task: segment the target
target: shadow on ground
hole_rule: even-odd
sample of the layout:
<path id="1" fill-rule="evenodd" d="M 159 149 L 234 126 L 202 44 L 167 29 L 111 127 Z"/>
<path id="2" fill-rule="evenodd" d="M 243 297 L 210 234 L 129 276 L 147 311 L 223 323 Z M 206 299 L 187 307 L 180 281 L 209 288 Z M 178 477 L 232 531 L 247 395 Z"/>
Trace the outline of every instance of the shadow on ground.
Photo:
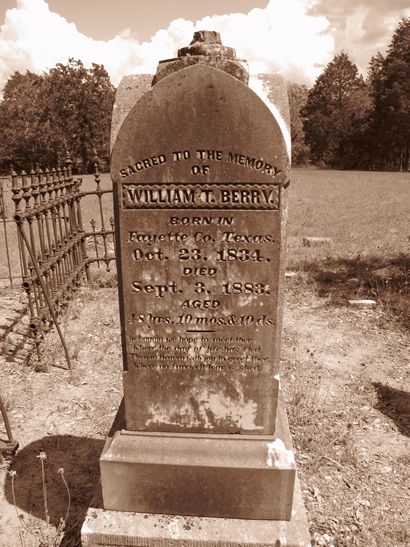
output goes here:
<path id="1" fill-rule="evenodd" d="M 46 453 L 45 467 L 48 507 L 50 522 L 57 527 L 61 518 L 65 518 L 68 501 L 66 489 L 58 469 L 63 468 L 65 477 L 69 487 L 71 498 L 71 507 L 64 538 L 61 543 L 62 547 L 72 547 L 81 545 L 80 538 L 81 527 L 92 498 L 98 486 L 99 480 L 99 458 L 104 445 L 104 440 L 72 436 L 49 436 L 34 442 L 23 448 L 13 459 L 11 470 L 16 471 L 15 482 L 15 492 L 17 509 L 22 510 L 38 518 L 45 520 L 41 463 L 38 457 L 40 452 Z M 9 503 L 13 504 L 11 479 L 8 475 L 5 485 L 5 494 Z"/>
<path id="2" fill-rule="evenodd" d="M 410 326 L 410 290 L 409 285 L 410 273 L 410 258 L 403 255 L 386 259 L 378 257 L 369 257 L 363 258 L 359 256 L 353 259 L 342 258 L 338 259 L 332 258 L 305 264 L 303 269 L 308 272 L 314 281 L 319 297 L 330 297 L 330 303 L 337 305 L 345 305 L 349 299 L 375 299 L 378 305 L 383 305 L 384 309 L 392 314 L 405 328 Z"/>
<path id="3" fill-rule="evenodd" d="M 375 408 L 381 411 L 386 416 L 394 421 L 399 430 L 403 435 L 410 436 L 410 393 L 387 386 L 380 383 L 373 383 L 378 396 L 378 401 L 375 406 Z"/>

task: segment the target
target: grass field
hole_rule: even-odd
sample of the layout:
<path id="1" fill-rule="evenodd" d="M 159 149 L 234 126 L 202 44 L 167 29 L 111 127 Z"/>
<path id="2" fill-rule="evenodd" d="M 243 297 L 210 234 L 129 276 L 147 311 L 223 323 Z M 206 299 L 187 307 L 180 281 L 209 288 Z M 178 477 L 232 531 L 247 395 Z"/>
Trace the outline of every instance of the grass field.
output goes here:
<path id="1" fill-rule="evenodd" d="M 391 318 L 410 329 L 410 252 L 410 173 L 331 171 L 298 169 L 293 171 L 289 205 L 287 269 L 304 271 L 321 296 L 330 296 L 333 303 L 344 305 L 350 299 L 375 299 L 388 313 Z M 306 237 L 331 238 L 329 243 L 317 246 L 305 246 L 302 239 Z"/>
<path id="2" fill-rule="evenodd" d="M 410 173 L 311 170 L 303 169 L 295 169 L 292 173 L 292 182 L 290 188 L 288 235 L 289 240 L 288 263 L 290 267 L 300 266 L 313 259 L 330 257 L 334 258 L 375 257 L 395 257 L 402 253 L 408 253 L 410 245 Z M 331 247 L 311 248 L 303 247 L 300 239 L 307 236 L 327 237 L 333 240 Z"/>

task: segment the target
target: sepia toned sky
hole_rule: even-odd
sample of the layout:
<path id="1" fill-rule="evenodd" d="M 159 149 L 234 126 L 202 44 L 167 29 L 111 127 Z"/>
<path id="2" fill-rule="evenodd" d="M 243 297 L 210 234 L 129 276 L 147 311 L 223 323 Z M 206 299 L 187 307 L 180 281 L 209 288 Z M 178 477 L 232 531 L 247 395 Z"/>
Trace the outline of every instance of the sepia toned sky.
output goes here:
<path id="1" fill-rule="evenodd" d="M 0 0 L 0 91 L 10 74 L 17 70 L 39 72 L 49 69 L 58 62 L 67 62 L 69 57 L 80 59 L 88 66 L 93 62 L 105 64 L 115 85 L 126 73 L 154 73 L 159 60 L 176 56 L 177 49 L 190 43 L 194 30 L 206 29 L 220 31 L 224 44 L 235 48 L 239 57 L 248 60 L 251 72 L 280 73 L 289 80 L 310 85 L 336 53 L 345 49 L 361 71 L 365 73 L 370 57 L 379 50 L 384 51 L 401 16 L 410 16 L 410 0 L 209 0 L 203 1 L 179 0 Z"/>

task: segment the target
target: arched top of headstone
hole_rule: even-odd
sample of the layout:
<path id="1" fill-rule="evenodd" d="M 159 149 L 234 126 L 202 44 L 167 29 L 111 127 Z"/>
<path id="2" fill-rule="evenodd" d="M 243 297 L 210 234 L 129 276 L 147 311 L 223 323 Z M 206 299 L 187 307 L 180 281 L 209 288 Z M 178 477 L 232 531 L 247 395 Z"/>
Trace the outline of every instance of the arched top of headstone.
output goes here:
<path id="1" fill-rule="evenodd" d="M 114 182 L 192 182 L 191 168 L 195 164 L 202 165 L 209 164 L 209 172 L 200 176 L 201 181 L 212 182 L 262 182 L 270 184 L 284 184 L 288 182 L 290 164 L 286 144 L 278 122 L 263 101 L 244 83 L 224 72 L 204 64 L 196 64 L 172 74 L 160 81 L 141 97 L 130 111 L 118 133 L 112 153 L 111 171 Z M 214 151 L 217 158 L 208 160 L 206 156 L 201 156 L 201 150 Z M 180 151 L 189 151 L 189 156 L 180 161 L 175 154 Z"/>

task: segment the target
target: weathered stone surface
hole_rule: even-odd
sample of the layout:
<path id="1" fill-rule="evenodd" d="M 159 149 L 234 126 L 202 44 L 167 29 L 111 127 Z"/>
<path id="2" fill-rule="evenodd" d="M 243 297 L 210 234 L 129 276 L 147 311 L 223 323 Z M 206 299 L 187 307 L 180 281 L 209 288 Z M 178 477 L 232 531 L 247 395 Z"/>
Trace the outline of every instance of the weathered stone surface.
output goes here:
<path id="1" fill-rule="evenodd" d="M 107 442 L 100 461 L 104 505 L 106 509 L 141 512 L 258 519 L 287 520 L 291 518 L 292 503 L 295 475 L 295 462 L 283 401 L 278 411 L 275 438 L 250 435 L 233 435 L 173 434 L 118 431 Z"/>
<path id="2" fill-rule="evenodd" d="M 383 268 L 377 269 L 372 272 L 374 276 L 381 279 L 385 281 L 390 279 L 394 279 L 399 278 L 404 276 L 403 272 L 397 266 L 391 265 Z"/>
<path id="3" fill-rule="evenodd" d="M 289 162 L 288 149 L 279 124 L 268 108 L 248 87 L 223 72 L 201 65 L 196 65 L 173 74 L 156 84 L 133 107 L 118 133 L 112 155 L 112 175 L 117 206 L 117 250 L 120 254 L 122 318 L 125 327 L 123 339 L 125 366 L 124 382 L 127 430 L 273 434 L 278 385 L 277 378 L 281 316 L 281 285 L 284 275 L 282 255 L 287 185 L 289 181 Z"/>
<path id="4" fill-rule="evenodd" d="M 112 150 L 117 134 L 123 122 L 131 109 L 143 94 L 151 87 L 154 75 L 148 74 L 138 74 L 140 75 L 125 76 L 121 81 L 117 89 L 115 103 L 113 109 L 111 124 L 110 149 Z"/>
<path id="5" fill-rule="evenodd" d="M 245 83 L 248 83 L 249 78 L 247 66 L 247 62 L 240 60 L 235 60 L 225 57 L 201 55 L 194 55 L 190 56 L 162 61 L 159 66 L 154 79 L 155 84 L 167 76 L 184 68 L 198 64 L 204 64 L 223 71 L 237 79 Z"/>
<path id="6" fill-rule="evenodd" d="M 278 123 L 282 131 L 289 155 L 290 155 L 290 123 L 289 108 L 287 96 L 286 84 L 282 76 L 278 75 L 264 74 L 256 74 L 249 77 L 249 86 L 267 106 Z M 143 94 L 150 89 L 154 76 L 153 74 L 141 74 L 123 77 L 117 89 L 115 105 L 114 104 L 111 128 L 111 151 L 112 149 L 119 129 L 131 109 Z"/>
<path id="7" fill-rule="evenodd" d="M 290 155 L 291 142 L 290 129 L 290 119 L 289 106 L 286 83 L 283 77 L 277 74 L 256 74 L 250 76 L 249 82 L 249 86 L 260 98 L 267 106 L 277 121 L 280 127 L 287 147 L 288 153 Z"/>
<path id="8" fill-rule="evenodd" d="M 223 46 L 219 32 L 213 31 L 202 30 L 194 33 L 193 39 L 188 47 L 184 47 L 178 50 L 178 57 L 194 55 L 219 56 L 224 56 L 233 59 L 237 56 L 234 49 L 230 47 Z"/>
<path id="9" fill-rule="evenodd" d="M 165 77 L 179 70 L 195 64 L 204 64 L 221 70 L 247 84 L 249 79 L 249 76 L 246 62 L 236 58 L 235 50 L 229 47 L 223 46 L 221 40 L 219 33 L 214 31 L 196 31 L 190 46 L 179 49 L 177 58 L 160 61 L 157 70 L 153 83 L 155 84 Z"/>
<path id="10" fill-rule="evenodd" d="M 290 126 L 285 84 L 281 78 L 252 78 L 250 88 L 241 81 L 244 67 L 230 48 L 223 47 L 216 33 L 201 32 L 180 52 L 185 56 L 161 63 L 152 87 L 148 89 L 149 78 L 130 81 L 117 94 L 112 141 L 111 175 L 113 180 L 124 366 L 125 424 L 118 415 L 100 461 L 105 515 L 92 514 L 103 523 L 93 530 L 88 518 L 83 529 L 83 544 L 149 545 L 170 544 L 181 537 L 184 544 L 222 544 L 309 545 L 300 494 L 292 508 L 295 479 L 294 458 L 283 405 L 279 403 L 279 359 L 284 271 L 284 243 L 288 187 L 290 179 Z M 141 512 L 154 528 L 165 513 L 174 526 L 191 514 L 199 526 L 192 536 L 173 535 L 169 530 L 152 535 L 151 530 L 138 530 Z M 111 509 L 125 512 L 113 520 Z M 129 526 L 124 536 L 116 524 Z"/>

